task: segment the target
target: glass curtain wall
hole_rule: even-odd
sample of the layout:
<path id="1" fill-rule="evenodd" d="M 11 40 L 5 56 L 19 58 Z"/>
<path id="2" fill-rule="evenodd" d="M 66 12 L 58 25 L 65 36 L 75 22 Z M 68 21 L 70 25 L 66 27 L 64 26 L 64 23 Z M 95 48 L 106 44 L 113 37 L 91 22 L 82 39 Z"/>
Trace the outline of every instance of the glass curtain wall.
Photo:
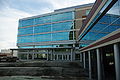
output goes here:
<path id="1" fill-rule="evenodd" d="M 19 20 L 18 37 L 17 42 L 18 44 L 25 43 L 30 43 L 41 42 L 56 41 L 72 40 L 73 40 L 73 37 L 75 40 L 74 35 L 74 31 L 73 33 L 74 26 L 73 28 L 74 24 L 74 20 L 73 22 L 74 16 L 74 12 L 69 11 L 71 12 L 69 12 L 54 14 L 49 15 L 35 18 L 34 17 L 30 19 L 27 19 Z M 48 45 L 48 46 L 52 47 L 49 45 Z"/>
<path id="2" fill-rule="evenodd" d="M 104 36 L 105 36 L 110 33 L 120 28 L 120 8 L 119 10 L 120 6 L 120 0 L 118 0 L 112 7 L 111 9 L 110 7 L 110 10 L 106 12 L 106 14 L 95 24 L 92 28 L 82 39 L 82 41 L 85 41 L 85 43 L 81 44 L 81 48 L 82 47 L 89 45 L 92 41 L 93 42 L 103 37 Z M 109 4 L 111 0 L 109 0 L 106 4 L 105 6 L 104 4 L 104 6 L 95 18 L 94 20 L 93 18 L 93 20 L 86 30 L 87 32 L 87 29 L 91 27 L 92 23 L 93 24 L 97 17 L 99 17 L 99 16 L 105 9 L 108 4 L 108 2 Z"/>

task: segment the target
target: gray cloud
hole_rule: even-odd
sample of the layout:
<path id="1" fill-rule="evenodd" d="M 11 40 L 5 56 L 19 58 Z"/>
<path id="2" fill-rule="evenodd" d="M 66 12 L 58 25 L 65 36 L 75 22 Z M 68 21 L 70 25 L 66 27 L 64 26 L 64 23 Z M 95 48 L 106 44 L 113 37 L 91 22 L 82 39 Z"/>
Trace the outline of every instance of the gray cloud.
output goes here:
<path id="1" fill-rule="evenodd" d="M 18 20 L 21 18 L 25 17 L 32 16 L 32 15 L 22 11 L 15 9 L 10 8 L 7 8 L 1 12 L 0 10 L 0 35 L 1 33 L 0 40 L 0 49 L 13 48 L 14 47 L 15 49 L 16 45 L 17 35 L 18 24 Z"/>
<path id="2" fill-rule="evenodd" d="M 9 5 L 9 7 L 20 10 L 24 11 L 28 13 L 34 14 L 37 15 L 35 14 L 40 14 L 41 12 L 44 13 L 42 12 L 47 10 L 46 9 L 50 11 L 53 10 L 54 6 L 53 8 L 53 4 L 52 4 L 46 0 L 10 0 Z"/>

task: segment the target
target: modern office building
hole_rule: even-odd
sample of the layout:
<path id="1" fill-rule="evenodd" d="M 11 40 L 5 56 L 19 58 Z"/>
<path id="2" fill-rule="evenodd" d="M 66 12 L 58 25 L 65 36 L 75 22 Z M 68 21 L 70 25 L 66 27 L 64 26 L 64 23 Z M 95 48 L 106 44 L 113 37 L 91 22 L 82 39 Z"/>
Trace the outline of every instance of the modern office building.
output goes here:
<path id="1" fill-rule="evenodd" d="M 80 52 L 75 51 L 76 47 L 79 47 L 77 42 L 79 29 L 82 25 L 83 20 L 87 18 L 86 17 L 90 11 L 92 7 L 93 4 L 91 3 L 92 4 L 88 4 L 76 6 L 60 9 L 54 11 L 54 12 L 46 14 L 35 16 L 24 18 L 19 20 L 18 35 L 17 39 L 17 43 L 18 49 L 11 49 L 12 51 L 17 50 L 18 52 L 18 56 L 20 59 L 33 60 L 41 60 L 39 59 L 48 60 L 59 60 L 70 61 L 75 60 L 75 56 L 78 61 L 80 58 Z"/>
<path id="2" fill-rule="evenodd" d="M 88 69 L 89 73 L 89 78 L 92 79 L 90 78 L 97 80 L 120 80 L 120 0 L 96 0 L 96 1 L 86 19 L 84 22 L 83 26 L 80 28 L 79 35 L 80 47 L 81 57 L 81 61 L 83 64 L 85 69 Z"/>

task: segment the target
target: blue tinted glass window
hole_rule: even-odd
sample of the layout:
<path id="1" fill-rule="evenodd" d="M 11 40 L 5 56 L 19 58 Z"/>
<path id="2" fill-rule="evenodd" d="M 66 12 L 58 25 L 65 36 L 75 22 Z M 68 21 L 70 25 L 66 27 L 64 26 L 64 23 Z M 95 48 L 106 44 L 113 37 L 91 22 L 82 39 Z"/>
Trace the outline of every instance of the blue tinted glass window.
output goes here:
<path id="1" fill-rule="evenodd" d="M 22 36 L 18 37 L 17 43 L 27 43 L 35 41 L 34 40 L 33 35 L 29 35 L 31 36 Z"/>
<path id="2" fill-rule="evenodd" d="M 52 36 L 52 41 L 67 40 L 73 40 L 73 31 L 69 32 L 63 32 L 53 33 Z"/>
<path id="3" fill-rule="evenodd" d="M 51 16 L 42 16 L 44 17 L 35 18 L 35 25 L 38 24 L 39 24 L 51 23 Z"/>
<path id="4" fill-rule="evenodd" d="M 18 31 L 18 35 L 22 35 L 29 34 L 33 34 L 33 27 L 29 27 L 25 28 L 19 28 Z"/>
<path id="5" fill-rule="evenodd" d="M 51 32 L 51 24 L 47 25 L 43 25 L 37 26 L 34 27 L 34 33 L 42 33 L 47 32 Z"/>
<path id="6" fill-rule="evenodd" d="M 21 23 L 19 23 L 19 27 L 22 27 L 34 25 L 34 19 L 28 19 L 26 20 L 22 20 L 18 21 Z"/>
<path id="7" fill-rule="evenodd" d="M 91 40 L 95 40 L 94 41 L 99 39 L 116 30 L 120 28 L 120 8 L 119 10 L 120 7 L 119 2 L 118 4 L 118 0 L 111 9 L 97 22 L 93 27 L 82 39 L 83 40 L 89 40 L 87 41 Z M 88 28 L 90 28 L 91 25 L 90 24 Z"/>
<path id="8" fill-rule="evenodd" d="M 86 15 L 88 15 L 90 11 L 90 9 L 86 10 Z"/>
<path id="9" fill-rule="evenodd" d="M 73 27 L 72 22 L 63 22 L 65 23 L 60 23 L 52 24 L 52 31 L 58 31 L 67 30 L 71 30 Z"/>
<path id="10" fill-rule="evenodd" d="M 21 48 L 35 48 L 32 46 L 21 46 L 23 47 L 18 47 Z"/>
<path id="11" fill-rule="evenodd" d="M 37 35 L 34 35 L 34 42 L 42 42 L 51 41 L 51 34 L 41 34 Z"/>
<path id="12" fill-rule="evenodd" d="M 35 48 L 49 48 L 54 46 L 51 45 L 47 45 L 43 46 L 35 46 Z"/>
<path id="13" fill-rule="evenodd" d="M 73 12 L 65 12 L 67 13 L 63 13 L 52 15 L 52 22 L 62 21 L 67 20 L 72 20 L 73 18 Z"/>

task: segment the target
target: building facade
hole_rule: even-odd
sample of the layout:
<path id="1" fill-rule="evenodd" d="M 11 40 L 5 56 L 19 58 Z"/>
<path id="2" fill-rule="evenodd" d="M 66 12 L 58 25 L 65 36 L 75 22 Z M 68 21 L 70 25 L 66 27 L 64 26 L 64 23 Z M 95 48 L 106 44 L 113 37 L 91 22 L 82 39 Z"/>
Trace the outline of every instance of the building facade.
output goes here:
<path id="1" fill-rule="evenodd" d="M 1 49 L 1 52 L 0 53 L 4 54 L 5 53 L 9 53 L 10 55 L 11 51 L 10 49 Z"/>
<path id="2" fill-rule="evenodd" d="M 87 17 L 83 25 L 81 29 L 80 27 L 79 35 L 80 47 L 81 57 L 81 61 L 83 64 L 85 69 L 88 69 L 89 76 L 90 80 L 91 78 L 97 80 L 120 80 L 120 0 L 96 0 L 95 5 L 94 3 L 93 7 Z"/>
<path id="3" fill-rule="evenodd" d="M 20 59 L 35 60 L 43 59 L 44 60 L 59 60 L 70 61 L 75 60 L 75 55 L 77 55 L 76 58 L 79 59 L 79 53 L 76 52 L 75 47 L 79 45 L 78 44 L 77 42 L 78 36 L 79 28 L 82 27 L 82 21 L 85 19 L 89 12 L 92 7 L 93 4 L 84 4 L 86 5 L 81 5 L 72 7 L 55 10 L 54 12 L 46 14 L 35 16 L 30 17 L 21 19 L 19 21 L 18 33 L 17 42 L 18 49 L 12 49 L 14 50 L 18 50 L 18 56 Z"/>

